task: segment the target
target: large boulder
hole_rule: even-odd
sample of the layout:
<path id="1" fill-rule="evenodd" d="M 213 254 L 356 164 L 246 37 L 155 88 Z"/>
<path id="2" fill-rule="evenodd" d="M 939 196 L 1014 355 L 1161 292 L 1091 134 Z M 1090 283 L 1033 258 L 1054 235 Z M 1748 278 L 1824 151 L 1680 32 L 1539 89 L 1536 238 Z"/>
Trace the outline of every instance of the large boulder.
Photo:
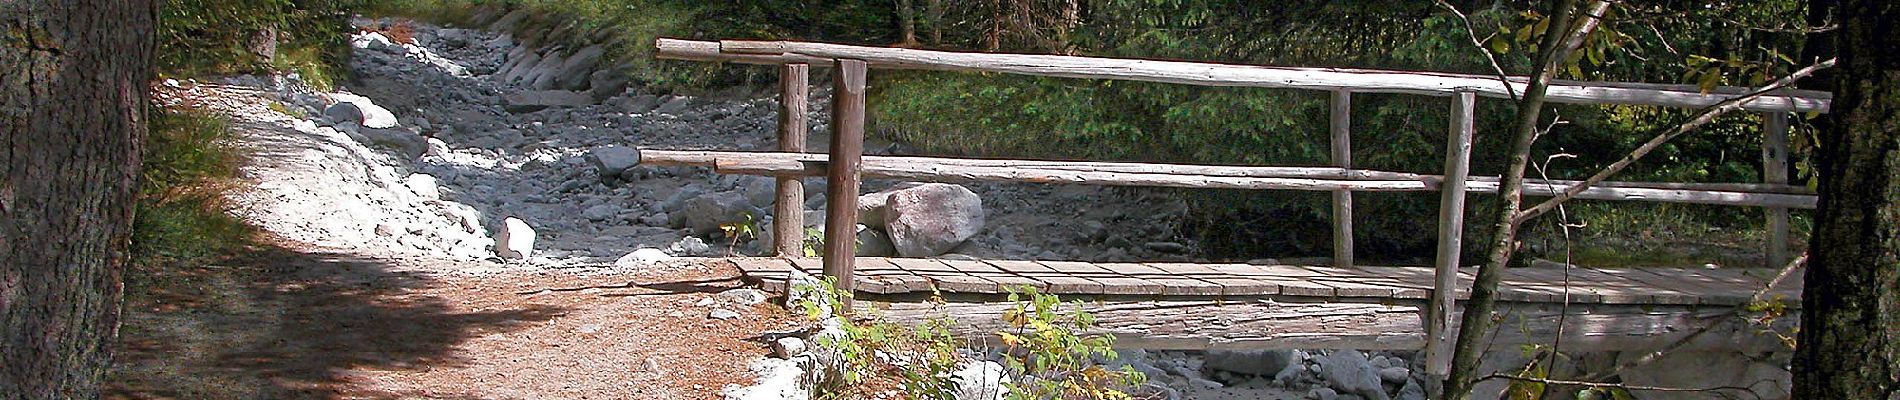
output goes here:
<path id="1" fill-rule="evenodd" d="M 626 171 L 638 165 L 641 159 L 641 155 L 637 149 L 618 146 L 606 146 L 588 150 L 586 158 L 596 169 L 603 182 L 611 182 L 623 176 Z"/>
<path id="2" fill-rule="evenodd" d="M 590 81 L 591 75 L 598 62 L 605 53 L 604 48 L 599 45 L 591 45 L 580 50 L 568 57 L 554 74 L 554 87 L 559 89 L 574 90 L 586 89 Z"/>
<path id="3" fill-rule="evenodd" d="M 888 196 L 884 216 L 885 228 L 898 254 L 905 257 L 926 257 L 944 254 L 977 234 L 984 227 L 985 215 L 981 199 L 971 191 L 959 185 L 938 183 L 930 183 L 891 192 Z"/>
<path id="4" fill-rule="evenodd" d="M 584 93 L 564 90 L 525 90 L 511 93 L 503 97 L 505 110 L 516 113 L 525 113 L 537 111 L 551 107 L 577 107 L 593 104 L 593 98 Z"/>
<path id="5" fill-rule="evenodd" d="M 1337 350 L 1318 359 L 1318 363 L 1321 368 L 1320 375 L 1329 385 L 1341 393 L 1357 395 L 1365 399 L 1378 400 L 1391 400 L 1384 390 L 1378 371 L 1364 354 L 1356 350 Z"/>
<path id="6" fill-rule="evenodd" d="M 1284 370 L 1289 364 L 1299 362 L 1289 350 L 1210 350 L 1205 354 L 1203 368 L 1209 370 L 1260 376 L 1272 376 Z"/>
<path id="7" fill-rule="evenodd" d="M 685 200 L 680 209 L 669 214 L 670 225 L 676 228 L 685 228 L 693 235 L 703 236 L 718 231 L 721 224 L 744 221 L 743 213 L 751 213 L 756 220 L 764 214 L 750 204 L 743 195 L 729 192 L 722 192 L 695 197 Z"/>

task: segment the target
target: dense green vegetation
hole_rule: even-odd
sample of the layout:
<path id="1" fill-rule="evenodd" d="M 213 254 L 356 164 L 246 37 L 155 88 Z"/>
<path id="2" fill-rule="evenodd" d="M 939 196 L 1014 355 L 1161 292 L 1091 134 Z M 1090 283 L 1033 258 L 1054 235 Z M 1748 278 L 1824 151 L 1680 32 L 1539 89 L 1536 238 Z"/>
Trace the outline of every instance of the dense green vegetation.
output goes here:
<path id="1" fill-rule="evenodd" d="M 1004 0 L 948 5 L 932 0 L 897 0 L 699 2 L 672 0 L 404 0 L 382 4 L 377 12 L 430 17 L 436 22 L 469 22 L 474 15 L 526 8 L 528 18 L 514 25 L 521 40 L 602 43 L 649 89 L 681 91 L 772 81 L 772 69 L 707 63 L 656 61 L 649 52 L 657 37 L 791 39 L 951 49 L 1173 59 L 1273 65 L 1405 69 L 1490 74 L 1493 67 L 1473 40 L 1482 42 L 1508 73 L 1523 74 L 1542 14 L 1526 2 L 1451 2 L 1469 16 L 1469 22 L 1431 2 L 1374 0 L 1263 5 L 1238 0 Z M 873 74 L 872 131 L 933 153 L 1260 165 L 1325 165 L 1328 160 L 1324 93 L 953 73 L 883 71 Z M 1802 34 L 1777 29 L 1804 10 L 1798 1 L 1736 3 L 1668 2 L 1619 6 L 1564 76 L 1573 79 L 1691 83 L 1706 86 L 1756 84 L 1793 66 Z M 1197 238 L 1218 257 L 1321 255 L 1329 248 L 1327 196 L 1323 193 L 1182 191 L 1197 212 L 1181 235 Z M 1447 104 L 1442 98 L 1363 94 L 1354 97 L 1355 164 L 1359 167 L 1428 173 L 1441 170 Z M 1589 173 L 1693 110 L 1606 106 L 1559 106 L 1555 111 L 1565 121 L 1538 143 L 1539 175 L 1573 177 Z M 1585 202 L 1571 208 L 1584 237 L 1635 237 L 1653 243 L 1705 239 L 1743 245 L 1759 227 L 1760 211 L 1746 208 Z M 1759 179 L 1759 128 L 1754 116 L 1737 115 L 1666 146 L 1620 179 L 1751 182 Z M 1438 198 L 1433 193 L 1359 195 L 1359 246 L 1366 255 L 1428 255 L 1432 237 Z M 1473 173 L 1490 175 L 1502 167 L 1508 101 L 1482 101 Z M 1795 139 L 1803 179 L 1809 134 L 1799 131 Z M 1555 235 L 1555 222 L 1534 225 L 1532 237 Z M 1470 226 L 1485 226 L 1481 212 Z"/>

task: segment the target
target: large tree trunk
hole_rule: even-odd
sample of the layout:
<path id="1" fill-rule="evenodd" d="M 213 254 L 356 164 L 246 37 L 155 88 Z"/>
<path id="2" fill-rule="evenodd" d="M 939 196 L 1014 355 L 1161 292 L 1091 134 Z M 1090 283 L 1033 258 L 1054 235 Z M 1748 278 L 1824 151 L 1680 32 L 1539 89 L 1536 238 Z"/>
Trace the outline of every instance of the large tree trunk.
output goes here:
<path id="1" fill-rule="evenodd" d="M 0 0 L 0 146 L 0 263 L 0 398 L 48 399 L 97 398 L 117 330 L 122 292 L 121 272 L 126 261 L 142 143 L 146 130 L 147 96 L 157 8 L 151 0 L 104 1 Z"/>
<path id="2" fill-rule="evenodd" d="M 1845 0 L 1834 10 L 1841 24 L 1832 47 L 1838 51 L 1839 66 L 1834 76 L 1835 101 L 1819 135 L 1820 199 L 1811 241 L 1795 363 L 1793 397 L 1805 399 L 1900 399 L 1900 178 L 1900 102 L 1900 18 L 1900 4 L 1889 0 Z"/>

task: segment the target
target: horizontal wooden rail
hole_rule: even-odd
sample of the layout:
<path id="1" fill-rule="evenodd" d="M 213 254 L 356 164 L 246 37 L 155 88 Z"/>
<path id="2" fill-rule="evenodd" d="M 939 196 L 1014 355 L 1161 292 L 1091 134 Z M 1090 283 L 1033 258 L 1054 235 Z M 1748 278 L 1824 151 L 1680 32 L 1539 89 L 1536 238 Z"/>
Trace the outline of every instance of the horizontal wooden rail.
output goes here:
<path id="1" fill-rule="evenodd" d="M 764 64 L 803 63 L 826 66 L 833 59 L 864 59 L 873 68 L 1012 73 L 1055 77 L 1117 79 L 1198 85 L 1331 90 L 1343 89 L 1363 93 L 1399 93 L 1448 96 L 1463 90 L 1489 97 L 1506 98 L 1525 89 L 1527 78 L 1513 76 L 1509 87 L 1492 76 L 1430 72 L 1354 69 L 1280 67 L 1131 59 L 1046 55 L 956 52 L 785 41 L 726 41 L 714 42 L 659 39 L 656 44 L 658 58 Z M 1548 101 L 1564 103 L 1647 105 L 1695 108 L 1706 107 L 1746 92 L 1748 88 L 1722 87 L 1705 94 L 1688 85 L 1606 82 L 1553 81 L 1547 92 Z M 1746 102 L 1742 108 L 1754 111 L 1826 112 L 1832 95 L 1822 91 L 1784 90 Z"/>
<path id="2" fill-rule="evenodd" d="M 863 173 L 869 177 L 900 179 L 963 181 L 1003 181 L 1195 188 L 1242 189 L 1385 191 L 1436 191 L 1443 180 L 1441 176 L 1382 171 L 1352 170 L 1330 167 L 1246 167 L 1203 165 L 941 158 L 933 157 L 864 156 Z M 1644 201 L 1745 206 L 1765 206 L 1813 209 L 1816 197 L 1798 186 L 1764 184 L 1606 182 L 1583 192 L 1578 198 L 1599 200 Z M 708 167 L 724 174 L 824 176 L 824 154 L 753 152 L 642 150 L 642 163 L 651 165 Z M 1526 182 L 1526 195 L 1553 196 L 1578 181 L 1533 179 Z M 1467 192 L 1496 193 L 1498 186 L 1496 177 L 1473 177 L 1467 181 Z"/>

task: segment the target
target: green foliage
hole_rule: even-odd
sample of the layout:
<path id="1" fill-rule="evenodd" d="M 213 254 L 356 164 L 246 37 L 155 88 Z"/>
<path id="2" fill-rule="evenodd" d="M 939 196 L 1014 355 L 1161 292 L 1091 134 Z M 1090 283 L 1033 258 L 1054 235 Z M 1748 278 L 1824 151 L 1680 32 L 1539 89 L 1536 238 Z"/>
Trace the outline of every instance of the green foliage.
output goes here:
<path id="1" fill-rule="evenodd" d="M 837 370 L 828 372 L 816 391 L 821 399 L 870 399 L 876 386 L 893 383 L 914 399 L 954 400 L 957 386 L 950 376 L 967 359 L 958 352 L 957 339 L 949 332 L 955 321 L 946 317 L 934 318 L 914 327 L 907 327 L 875 319 L 863 320 L 842 305 L 852 294 L 835 288 L 835 277 L 826 277 L 822 283 L 795 285 L 793 298 L 802 299 L 793 305 L 814 322 L 836 317 L 842 336 L 822 335 L 816 338 L 816 345 L 839 356 Z"/>
<path id="2" fill-rule="evenodd" d="M 1096 357 L 1113 360 L 1118 355 L 1112 348 L 1114 337 L 1109 335 L 1082 336 L 1077 333 L 1094 328 L 1094 316 L 1081 310 L 1080 302 L 1064 303 L 1056 295 L 1039 292 L 1032 287 L 1024 286 L 1010 291 L 1009 300 L 1015 304 L 1000 317 L 1010 330 L 997 333 L 1003 346 L 1004 365 L 1016 376 L 1023 377 L 1021 381 L 1007 384 L 1009 400 L 1077 399 L 1132 399 L 1122 388 L 1137 386 L 1146 380 L 1144 375 L 1125 365 L 1119 370 L 1111 370 L 1092 361 Z"/>
<path id="3" fill-rule="evenodd" d="M 132 246 L 136 261 L 143 263 L 189 260 L 220 255 L 250 243 L 253 230 L 241 221 L 227 213 L 223 193 L 232 187 L 240 157 L 230 141 L 231 133 L 225 121 L 200 111 L 160 109 L 152 113 L 150 130 L 141 167 L 141 183 L 133 226 Z"/>
<path id="4" fill-rule="evenodd" d="M 804 227 L 804 238 L 801 244 L 801 248 L 804 257 L 819 257 L 823 255 L 824 247 L 824 238 L 822 232 L 813 227 Z"/>
<path id="5" fill-rule="evenodd" d="M 727 257 L 732 256 L 732 252 L 742 238 L 756 238 L 759 231 L 759 222 L 751 212 L 744 212 L 740 215 L 743 219 L 731 222 L 723 223 L 718 226 L 721 231 L 730 241 L 727 250 Z"/>
<path id="6" fill-rule="evenodd" d="M 190 77 L 271 70 L 298 72 L 308 80 L 325 88 L 336 80 L 348 55 L 347 36 L 351 28 L 347 19 L 360 0 L 167 0 L 161 7 L 158 32 L 157 68 L 164 74 Z M 266 56 L 272 51 L 259 51 L 274 47 L 274 56 Z"/>

